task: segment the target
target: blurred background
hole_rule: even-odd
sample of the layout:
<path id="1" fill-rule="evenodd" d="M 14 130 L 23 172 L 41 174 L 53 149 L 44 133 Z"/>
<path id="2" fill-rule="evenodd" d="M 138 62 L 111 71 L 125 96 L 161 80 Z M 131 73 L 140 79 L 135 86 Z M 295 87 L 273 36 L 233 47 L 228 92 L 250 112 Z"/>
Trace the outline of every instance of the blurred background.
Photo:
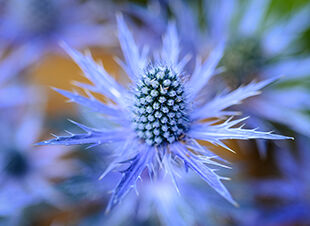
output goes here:
<path id="1" fill-rule="evenodd" d="M 310 225 L 310 17 L 310 0 L 251 0 L 247 1 L 223 0 L 140 0 L 0 0 L 0 218 L 0 225 L 49 225 L 56 226 L 69 225 L 273 225 Z M 54 91 L 53 87 L 72 91 L 74 82 L 87 82 L 79 69 L 59 45 L 64 42 L 81 51 L 90 51 L 96 60 L 101 61 L 107 71 L 122 83 L 127 83 L 126 76 L 114 59 L 122 57 L 118 41 L 115 14 L 122 12 L 137 41 L 156 49 L 169 21 L 173 20 L 177 25 L 183 49 L 195 56 L 207 57 L 219 37 L 227 38 L 227 48 L 220 65 L 227 69 L 213 81 L 218 90 L 235 88 L 254 80 L 260 80 L 274 76 L 281 76 L 277 82 L 266 88 L 261 96 L 251 98 L 237 108 L 250 116 L 250 126 L 295 137 L 294 141 L 282 142 L 226 141 L 237 153 L 229 153 L 220 149 L 213 150 L 225 159 L 232 162 L 232 169 L 221 173 L 232 178 L 226 185 L 240 206 L 233 207 L 190 173 L 184 179 L 182 197 L 177 195 L 169 183 L 150 184 L 141 182 L 138 187 L 139 197 L 132 191 L 128 196 L 115 210 L 108 214 L 104 213 L 110 192 L 118 178 L 117 174 L 109 176 L 103 180 L 98 180 L 109 160 L 106 153 L 113 147 L 103 146 L 85 150 L 85 146 L 67 147 L 58 146 L 38 147 L 35 143 L 50 138 L 50 134 L 63 134 L 65 130 L 76 131 L 68 119 L 98 126 L 105 124 L 104 120 L 88 110 L 71 103 L 66 103 L 66 98 Z M 174 211 L 179 211 L 180 221 L 175 219 Z"/>

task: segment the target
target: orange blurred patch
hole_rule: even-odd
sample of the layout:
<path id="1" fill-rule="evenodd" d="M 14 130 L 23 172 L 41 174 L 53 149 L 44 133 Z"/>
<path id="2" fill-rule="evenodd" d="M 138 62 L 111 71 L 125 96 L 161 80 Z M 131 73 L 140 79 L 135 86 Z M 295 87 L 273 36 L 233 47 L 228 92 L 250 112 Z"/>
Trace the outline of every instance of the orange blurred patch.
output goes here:
<path id="1" fill-rule="evenodd" d="M 78 67 L 71 58 L 64 56 L 58 56 L 55 55 L 46 57 L 34 70 L 30 81 L 41 86 L 45 91 L 48 97 L 47 110 L 47 114 L 52 115 L 76 114 L 75 106 L 71 103 L 66 103 L 66 98 L 54 91 L 49 87 L 56 87 L 62 89 L 71 90 L 75 87 L 72 85 L 72 81 L 76 81 L 88 83 L 90 82 L 82 75 L 82 71 Z M 91 51 L 96 61 L 102 61 L 105 68 L 110 74 L 114 76 L 119 74 L 119 67 L 113 59 L 113 54 L 110 52 L 106 52 L 102 50 L 95 50 Z"/>

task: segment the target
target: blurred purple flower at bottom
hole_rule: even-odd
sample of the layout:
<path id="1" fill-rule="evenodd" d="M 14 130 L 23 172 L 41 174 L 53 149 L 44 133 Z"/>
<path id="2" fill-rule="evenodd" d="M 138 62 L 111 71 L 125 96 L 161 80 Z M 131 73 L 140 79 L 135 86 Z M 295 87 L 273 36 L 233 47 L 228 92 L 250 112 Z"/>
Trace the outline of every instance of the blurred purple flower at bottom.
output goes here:
<path id="1" fill-rule="evenodd" d="M 162 225 L 172 226 L 175 225 L 192 225 L 200 219 L 196 219 L 199 213 L 194 211 L 193 206 L 198 207 L 189 202 L 195 200 L 191 198 L 196 195 L 195 190 L 190 190 L 190 187 L 185 184 L 180 185 L 183 196 L 176 192 L 173 183 L 169 180 L 161 178 L 155 181 L 151 181 L 143 177 L 143 183 L 139 188 L 138 195 L 131 194 L 123 200 L 122 205 L 117 206 L 108 216 L 103 217 L 102 224 L 115 225 L 122 225 L 126 222 L 131 222 L 130 224 L 140 223 L 152 221 L 158 222 Z M 201 208 L 207 200 L 205 199 L 201 199 Z M 192 197 L 187 196 L 191 194 Z M 205 209 L 203 207 L 199 210 Z"/>
<path id="2" fill-rule="evenodd" d="M 310 177 L 309 173 L 310 169 L 309 165 L 310 157 L 310 144 L 309 139 L 302 137 L 298 137 L 297 144 L 299 146 L 294 149 L 298 152 L 293 154 L 288 148 L 282 147 L 282 150 L 275 152 L 276 158 L 276 163 L 281 173 L 280 177 L 278 177 L 267 179 L 262 179 L 252 182 L 253 192 L 258 198 L 265 199 L 274 200 L 272 205 L 265 207 L 265 210 L 261 214 L 267 222 L 272 222 L 266 225 L 278 225 L 285 224 L 289 222 L 292 224 L 300 224 L 305 225 L 310 223 L 310 218 L 309 214 L 310 208 Z"/>

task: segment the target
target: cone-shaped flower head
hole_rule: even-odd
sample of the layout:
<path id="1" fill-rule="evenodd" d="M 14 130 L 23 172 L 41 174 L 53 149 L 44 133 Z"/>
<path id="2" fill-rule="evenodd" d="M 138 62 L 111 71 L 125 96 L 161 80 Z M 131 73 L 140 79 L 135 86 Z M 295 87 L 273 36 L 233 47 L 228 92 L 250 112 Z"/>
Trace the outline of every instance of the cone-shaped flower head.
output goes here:
<path id="1" fill-rule="evenodd" d="M 107 73 L 103 67 L 95 63 L 89 55 L 85 56 L 65 45 L 65 48 L 81 68 L 88 79 L 92 81 L 93 85 L 78 84 L 78 86 L 90 91 L 103 95 L 111 101 L 104 103 L 93 96 L 88 91 L 89 98 L 62 90 L 57 90 L 72 101 L 90 108 L 99 113 L 104 114 L 105 120 L 109 120 L 114 127 L 95 129 L 73 122 L 87 133 L 77 134 L 69 133 L 69 136 L 58 136 L 54 139 L 40 143 L 44 145 L 51 144 L 62 144 L 66 145 L 81 144 L 89 144 L 93 146 L 106 143 L 115 143 L 115 158 L 104 173 L 102 177 L 112 170 L 122 170 L 123 177 L 114 191 L 108 206 L 108 210 L 118 204 L 131 188 L 135 186 L 137 180 L 145 169 L 149 170 L 150 175 L 157 175 L 158 170 L 162 169 L 170 176 L 177 189 L 175 169 L 183 164 L 186 169 L 190 168 L 231 203 L 235 202 L 221 181 L 224 177 L 218 176 L 210 165 L 226 167 L 217 161 L 218 157 L 197 141 L 203 140 L 230 150 L 222 141 L 226 139 L 288 139 L 286 137 L 256 130 L 244 129 L 236 126 L 246 119 L 233 120 L 231 116 L 227 121 L 224 117 L 235 115 L 237 112 L 225 111 L 226 108 L 239 103 L 244 99 L 258 94 L 259 90 L 274 80 L 263 81 L 258 83 L 250 83 L 229 93 L 225 92 L 213 99 L 209 100 L 199 95 L 202 89 L 216 72 L 216 67 L 222 56 L 225 47 L 222 43 L 209 54 L 209 58 L 203 62 L 197 60 L 194 71 L 185 73 L 185 66 L 189 59 L 188 57 L 181 58 L 177 31 L 173 23 L 169 24 L 166 34 L 163 39 L 162 50 L 150 56 L 147 46 L 141 50 L 136 44 L 132 35 L 124 21 L 122 16 L 118 16 L 119 38 L 125 61 L 117 60 L 131 80 L 130 89 L 124 87 L 118 83 Z M 128 169 L 124 170 L 124 165 L 128 165 Z"/>
<path id="2" fill-rule="evenodd" d="M 188 129 L 188 125 L 189 119 L 186 98 L 184 91 L 184 87 L 179 76 L 169 68 L 159 67 L 147 71 L 146 75 L 141 78 L 137 85 L 135 92 L 135 98 L 136 98 L 133 111 L 133 121 L 135 130 L 140 138 L 150 145 L 157 145 L 174 142 L 181 139 L 185 134 Z"/>

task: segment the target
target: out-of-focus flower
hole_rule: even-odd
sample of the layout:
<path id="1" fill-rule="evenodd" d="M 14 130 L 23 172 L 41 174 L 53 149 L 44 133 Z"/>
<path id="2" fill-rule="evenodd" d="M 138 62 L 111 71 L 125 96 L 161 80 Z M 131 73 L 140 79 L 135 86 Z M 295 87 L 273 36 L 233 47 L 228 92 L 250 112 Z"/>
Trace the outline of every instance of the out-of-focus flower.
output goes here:
<path id="1" fill-rule="evenodd" d="M 36 89 L 34 87 L 22 85 L 23 84 L 17 84 L 9 83 L 1 86 L 0 84 L 0 107 L 1 111 L 0 115 L 6 111 L 11 110 L 12 112 L 13 107 L 17 107 L 23 105 L 29 104 L 31 102 L 38 102 L 40 101 L 38 97 L 34 94 L 36 93 Z"/>
<path id="2" fill-rule="evenodd" d="M 183 70 L 189 58 L 185 57 L 180 59 L 179 55 L 180 49 L 176 28 L 172 22 L 168 27 L 161 50 L 150 55 L 147 47 L 140 49 L 136 44 L 132 35 L 124 21 L 122 16 L 118 16 L 118 24 L 120 45 L 123 51 L 125 62 L 119 60 L 120 64 L 127 73 L 131 81 L 130 90 L 120 85 L 107 73 L 103 67 L 95 63 L 90 55 L 85 56 L 65 45 L 63 46 L 82 69 L 86 77 L 92 81 L 93 85 L 83 84 L 78 84 L 78 86 L 90 91 L 103 95 L 108 102 L 101 102 L 89 93 L 89 98 L 62 90 L 57 90 L 72 101 L 90 108 L 104 115 L 106 120 L 110 120 L 114 127 L 96 129 L 74 122 L 79 127 L 86 132 L 78 135 L 70 132 L 69 136 L 58 136 L 54 139 L 39 143 L 43 145 L 60 145 L 89 144 L 95 146 L 106 143 L 112 143 L 117 144 L 114 152 L 115 160 L 110 163 L 102 177 L 112 170 L 123 171 L 123 176 L 113 193 L 107 208 L 109 210 L 116 206 L 131 189 L 136 186 L 136 182 L 144 170 L 148 169 L 150 175 L 157 175 L 161 167 L 170 176 L 177 190 L 175 169 L 183 164 L 186 169 L 192 169 L 215 190 L 230 202 L 234 204 L 236 203 L 220 180 L 227 178 L 217 175 L 211 165 L 226 166 L 217 161 L 219 157 L 197 142 L 199 140 L 204 140 L 230 150 L 222 141 L 226 139 L 288 139 L 288 137 L 250 129 L 244 129 L 238 125 L 246 118 L 234 120 L 224 116 L 233 116 L 237 112 L 225 111 L 227 107 L 237 104 L 244 99 L 258 94 L 259 90 L 274 80 L 268 80 L 257 83 L 251 83 L 228 93 L 224 93 L 210 100 L 198 94 L 216 72 L 216 67 L 224 51 L 224 47 L 221 43 L 214 50 L 206 61 L 202 62 L 198 60 L 190 78 L 186 76 Z"/>
<path id="3" fill-rule="evenodd" d="M 310 94 L 308 89 L 310 82 L 310 59 L 309 55 L 297 54 L 301 51 L 301 46 L 297 45 L 296 41 L 305 30 L 310 26 L 309 22 L 310 18 L 310 4 L 306 5 L 299 9 L 294 11 L 291 16 L 276 22 L 272 20 L 272 14 L 266 19 L 265 15 L 269 5 L 270 1 L 253 0 L 243 4 L 238 1 L 231 1 L 233 4 L 228 9 L 226 6 L 227 1 L 205 2 L 206 7 L 208 11 L 215 11 L 213 5 L 217 5 L 218 12 L 210 21 L 211 33 L 214 40 L 224 37 L 228 40 L 228 46 L 221 63 L 226 69 L 223 75 L 228 84 L 233 88 L 253 79 L 264 79 L 273 77 L 284 74 L 277 86 L 270 87 L 260 96 L 245 104 L 243 110 L 252 116 L 255 121 L 269 120 L 273 122 L 280 123 L 295 131 L 304 135 L 309 136 L 310 120 L 309 115 L 304 113 L 310 109 L 309 100 Z M 220 21 L 217 15 L 226 14 Z M 244 8 L 244 12 L 240 13 L 242 8 Z"/>
<path id="4" fill-rule="evenodd" d="M 180 196 L 175 190 L 174 186 L 171 180 L 163 179 L 152 181 L 143 176 L 143 184 L 139 188 L 138 196 L 133 193 L 129 194 L 125 199 L 122 204 L 113 209 L 109 215 L 102 214 L 103 210 L 99 210 L 94 216 L 89 216 L 85 219 L 84 219 L 80 225 L 89 225 L 91 221 L 93 225 L 133 225 L 142 224 L 150 221 L 159 223 L 162 225 L 193 225 L 196 216 L 192 211 L 190 204 L 186 202 L 185 198 L 187 193 L 184 193 L 184 196 Z M 113 177 L 107 178 L 109 182 L 113 181 Z M 185 187 L 181 186 L 182 194 Z"/>
<path id="5" fill-rule="evenodd" d="M 44 98 L 40 95 L 36 95 L 39 91 L 38 87 L 24 83 L 23 85 L 23 80 L 15 77 L 7 77 L 1 73 L 0 80 L 0 123 L 9 125 L 8 121 L 16 124 L 16 120 L 24 114 L 22 113 L 28 105 L 32 105 L 42 103 Z M 0 65 L 2 59 L 4 64 L 6 62 L 3 49 L 0 49 Z M 15 65 L 10 65 L 6 67 L 6 70 L 14 71 L 16 69 Z M 21 63 L 28 60 L 21 57 L 16 59 Z M 14 73 L 14 75 L 18 75 Z"/>
<path id="6" fill-rule="evenodd" d="M 180 40 L 182 44 L 182 51 L 192 54 L 198 54 L 202 56 L 207 55 L 210 48 L 214 42 L 209 33 L 199 22 L 199 14 L 202 10 L 197 7 L 201 7 L 198 1 L 170 0 L 159 1 L 153 0 L 149 0 L 147 7 L 132 3 L 127 5 L 124 10 L 130 17 L 139 21 L 138 26 L 139 28 L 136 32 L 138 37 L 141 36 L 143 40 L 147 36 L 150 41 L 158 44 L 161 36 L 165 33 L 167 24 L 168 24 L 171 17 L 175 20 L 179 35 Z M 228 7 L 230 6 L 230 2 L 226 1 Z M 220 14 L 216 14 L 219 17 L 223 16 Z M 214 11 L 212 15 L 216 13 Z M 223 38 L 219 39 L 223 41 Z"/>
<path id="7" fill-rule="evenodd" d="M 176 192 L 174 185 L 168 178 L 162 177 L 156 180 L 149 180 L 144 173 L 141 177 L 143 182 L 138 187 L 137 194 L 131 193 L 123 200 L 122 204 L 114 208 L 109 215 L 102 214 L 104 205 L 94 213 L 91 214 L 82 219 L 79 225 L 83 226 L 90 225 L 137 225 L 154 224 L 170 226 L 179 225 L 227 225 L 236 224 L 241 225 L 252 222 L 258 215 L 254 207 L 255 203 L 248 191 L 250 187 L 234 180 L 232 182 L 232 193 L 236 195 L 238 200 L 243 208 L 236 208 L 218 196 L 211 188 L 206 186 L 197 176 L 190 172 L 187 174 L 182 176 L 182 181 L 179 181 L 180 193 Z M 115 174 L 111 173 L 106 179 L 108 185 L 116 181 Z M 88 187 L 91 191 L 95 188 Z M 106 194 L 106 191 L 101 192 Z"/>
<path id="8" fill-rule="evenodd" d="M 21 71 L 28 66 L 38 62 L 47 53 L 54 53 L 60 50 L 58 46 L 59 41 L 65 41 L 76 48 L 82 48 L 96 46 L 112 45 L 114 40 L 113 35 L 113 28 L 111 23 L 107 19 L 103 24 L 98 24 L 93 16 L 91 11 L 87 4 L 83 4 L 73 0 L 66 1 L 58 0 L 26 0 L 22 1 L 16 0 L 9 0 L 4 5 L 3 12 L 1 16 L 0 29 L 0 35 L 1 47 L 7 50 L 6 58 L 0 64 L 0 81 L 6 77 L 13 76 Z M 24 61 L 19 61 L 21 55 L 24 57 Z M 106 13 L 107 17 L 110 14 Z"/>
<path id="9" fill-rule="evenodd" d="M 156 49 L 160 44 L 161 36 L 165 33 L 169 15 L 168 17 L 167 2 L 163 1 L 150 0 L 147 5 L 135 4 L 132 2 L 123 5 L 123 9 L 124 13 L 128 14 L 128 19 L 127 23 L 131 23 L 131 28 L 135 34 L 136 40 L 140 43 L 146 43 L 145 41 L 147 40 L 147 44 L 152 48 Z"/>
<path id="10" fill-rule="evenodd" d="M 37 103 L 30 106 L 27 106 L 31 108 L 23 117 L 19 117 L 19 121 L 12 123 L 2 116 L 0 120 L 1 128 L 1 136 L 0 169 L 1 173 L 0 178 L 0 217 L 8 217 L 12 219 L 17 219 L 25 208 L 31 205 L 37 204 L 41 202 L 46 202 L 59 207 L 65 203 L 62 197 L 53 187 L 50 179 L 61 179 L 70 175 L 73 171 L 73 162 L 61 158 L 65 150 L 45 148 L 34 148 L 33 144 L 37 139 L 41 131 L 42 117 L 41 111 L 37 109 L 40 104 Z"/>
<path id="11" fill-rule="evenodd" d="M 263 200 L 272 200 L 272 204 L 265 208 L 265 211 L 260 213 L 260 217 L 262 218 L 271 225 L 294 224 L 309 224 L 310 220 L 308 213 L 310 209 L 310 192 L 309 194 L 310 186 L 309 165 L 308 163 L 310 159 L 309 139 L 299 136 L 297 145 L 294 149 L 294 154 L 288 147 L 284 146 L 280 150 L 275 152 L 276 162 L 280 175 L 269 178 L 265 178 L 252 181 L 253 193 L 259 198 Z"/>

